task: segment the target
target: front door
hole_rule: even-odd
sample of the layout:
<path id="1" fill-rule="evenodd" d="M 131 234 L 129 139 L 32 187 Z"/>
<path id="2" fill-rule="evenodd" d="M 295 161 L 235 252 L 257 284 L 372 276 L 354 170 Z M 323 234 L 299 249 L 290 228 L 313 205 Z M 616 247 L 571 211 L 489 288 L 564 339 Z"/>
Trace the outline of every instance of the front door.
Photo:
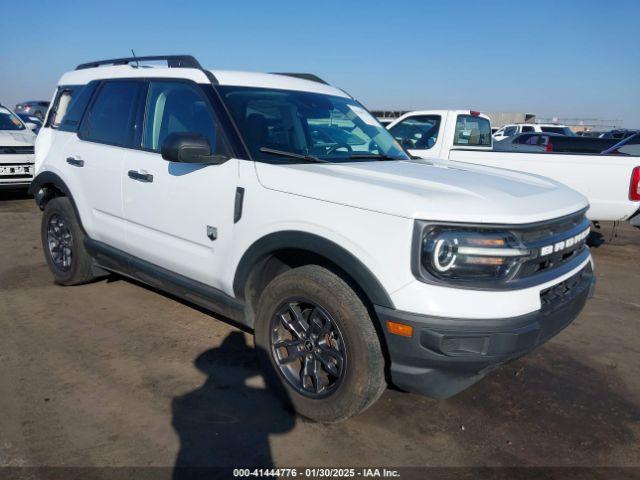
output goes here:
<path id="1" fill-rule="evenodd" d="M 124 161 L 122 180 L 125 218 L 127 222 L 127 251 L 137 257 L 174 272 L 217 288 L 222 288 L 221 275 L 226 253 L 230 249 L 233 235 L 235 194 L 238 182 L 239 160 L 232 158 L 221 164 L 189 164 L 165 161 L 160 154 L 163 141 L 169 134 L 184 132 L 201 134 L 207 137 L 214 154 L 229 156 L 230 150 L 215 113 L 199 85 L 190 82 L 167 80 L 151 80 L 147 94 L 145 119 L 142 134 L 142 149 L 127 151 Z"/>

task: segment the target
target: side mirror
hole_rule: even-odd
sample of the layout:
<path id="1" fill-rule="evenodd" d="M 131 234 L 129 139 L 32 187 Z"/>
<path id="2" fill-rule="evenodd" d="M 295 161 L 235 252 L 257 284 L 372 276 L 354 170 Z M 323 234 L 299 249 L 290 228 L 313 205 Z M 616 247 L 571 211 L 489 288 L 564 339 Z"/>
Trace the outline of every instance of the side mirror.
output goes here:
<path id="1" fill-rule="evenodd" d="M 223 157 L 211 154 L 211 146 L 208 140 L 204 135 L 193 133 L 172 133 L 166 137 L 161 147 L 161 152 L 162 158 L 168 161 L 174 162 L 203 164 L 204 163 L 221 163 Z"/>
<path id="2" fill-rule="evenodd" d="M 29 129 L 33 131 L 37 130 L 38 129 L 38 125 L 34 123 L 30 122 L 25 122 L 25 126 Z"/>

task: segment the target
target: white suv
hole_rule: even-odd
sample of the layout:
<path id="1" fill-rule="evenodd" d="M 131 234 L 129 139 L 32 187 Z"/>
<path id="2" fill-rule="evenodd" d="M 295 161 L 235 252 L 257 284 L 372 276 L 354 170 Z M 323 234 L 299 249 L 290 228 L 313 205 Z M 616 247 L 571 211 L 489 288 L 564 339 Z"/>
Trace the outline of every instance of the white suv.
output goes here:
<path id="1" fill-rule="evenodd" d="M 573 190 L 542 177 L 479 166 L 412 160 L 368 111 L 347 93 L 307 74 L 267 74 L 205 70 L 190 56 L 117 59 L 85 64 L 61 77 L 54 102 L 36 145 L 37 176 L 30 188 L 44 213 L 41 232 L 46 259 L 58 284 L 76 285 L 115 271 L 164 290 L 253 329 L 268 379 L 276 379 L 289 400 L 301 414 L 322 422 L 339 421 L 364 410 L 378 398 L 389 381 L 404 389 L 437 397 L 449 397 L 479 380 L 490 370 L 535 348 L 567 326 L 581 310 L 593 286 L 591 259 L 585 240 L 590 225 L 584 215 L 588 201 Z M 148 61 L 165 60 L 167 67 L 147 67 Z"/>
<path id="2" fill-rule="evenodd" d="M 553 133 L 568 136 L 576 136 L 576 134 L 568 127 L 564 125 L 554 124 L 507 124 L 495 131 L 492 135 L 495 141 L 500 141 L 510 137 L 512 137 L 520 133 Z"/>

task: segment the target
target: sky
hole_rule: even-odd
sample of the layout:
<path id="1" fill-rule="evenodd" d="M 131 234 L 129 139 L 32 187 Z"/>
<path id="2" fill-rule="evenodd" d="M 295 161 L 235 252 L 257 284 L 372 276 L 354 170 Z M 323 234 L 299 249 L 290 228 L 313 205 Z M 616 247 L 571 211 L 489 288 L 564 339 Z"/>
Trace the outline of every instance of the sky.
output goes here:
<path id="1" fill-rule="evenodd" d="M 207 68 L 244 70 L 312 72 L 349 92 L 370 109 L 471 109 L 490 112 L 528 112 L 542 117 L 620 119 L 627 128 L 640 128 L 640 0 L 568 0 L 506 1 L 360 0 L 172 1 L 156 0 L 38 0 L 18 1 L 0 0 L 0 29 L 4 34 L 0 46 L 0 102 L 12 107 L 20 100 L 50 99 L 61 74 L 86 61 L 129 56 L 132 48 L 137 55 L 192 54 Z"/>

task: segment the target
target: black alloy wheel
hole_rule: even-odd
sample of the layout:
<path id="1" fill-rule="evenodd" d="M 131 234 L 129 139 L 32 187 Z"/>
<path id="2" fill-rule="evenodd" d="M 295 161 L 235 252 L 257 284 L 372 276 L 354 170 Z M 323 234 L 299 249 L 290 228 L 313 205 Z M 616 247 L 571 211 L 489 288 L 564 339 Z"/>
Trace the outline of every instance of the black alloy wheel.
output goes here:
<path id="1" fill-rule="evenodd" d="M 63 272 L 69 271 L 72 265 L 73 255 L 73 238 L 70 227 L 65 220 L 63 216 L 54 213 L 50 218 L 47 227 L 47 243 L 50 256 L 52 261 L 56 268 Z"/>
<path id="2" fill-rule="evenodd" d="M 347 365 L 347 348 L 342 332 L 330 314 L 322 307 L 306 299 L 293 299 L 285 301 L 271 319 L 271 352 L 280 373 L 294 390 L 305 396 L 318 399 L 331 395 L 340 385 L 344 377 Z"/>

